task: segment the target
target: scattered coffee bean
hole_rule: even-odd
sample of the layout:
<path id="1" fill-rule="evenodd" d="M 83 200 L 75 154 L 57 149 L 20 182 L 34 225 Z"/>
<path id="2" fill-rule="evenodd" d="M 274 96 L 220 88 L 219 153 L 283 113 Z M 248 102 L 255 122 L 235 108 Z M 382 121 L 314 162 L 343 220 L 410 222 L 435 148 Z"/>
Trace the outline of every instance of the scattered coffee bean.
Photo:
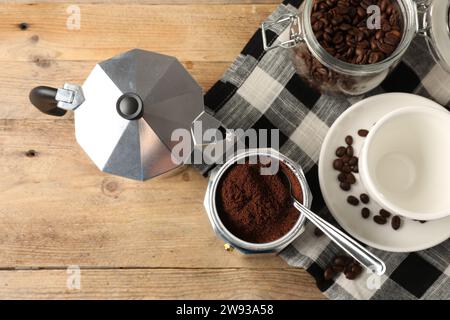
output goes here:
<path id="1" fill-rule="evenodd" d="M 356 183 L 356 178 L 354 173 L 358 173 L 358 158 L 352 154 L 354 154 L 354 150 L 352 146 L 354 139 L 350 134 L 345 137 L 345 141 L 348 147 L 340 146 L 336 149 L 335 153 L 337 157 L 333 162 L 333 168 L 339 172 L 337 179 L 340 184 L 340 188 L 345 191 L 349 191 L 352 185 Z"/>
<path id="2" fill-rule="evenodd" d="M 333 266 L 331 266 L 327 268 L 324 273 L 324 279 L 328 281 L 329 280 L 330 280 L 334 277 L 335 273 L 332 267 Z"/>
<path id="3" fill-rule="evenodd" d="M 356 274 L 357 275 L 359 275 L 362 271 L 363 270 L 360 264 L 355 262 L 352 263 L 351 272 L 352 272 Z"/>
<path id="4" fill-rule="evenodd" d="M 347 164 L 348 164 L 351 158 L 351 157 L 346 154 L 341 158 L 344 163 Z"/>
<path id="5" fill-rule="evenodd" d="M 345 266 L 349 264 L 352 260 L 353 259 L 347 256 L 341 255 L 337 255 L 333 260 L 333 264 L 336 265 L 341 266 Z"/>
<path id="6" fill-rule="evenodd" d="M 363 209 L 362 207 L 361 214 L 364 219 L 365 219 L 369 218 L 370 214 L 370 209 L 366 207 L 364 207 Z"/>
<path id="7" fill-rule="evenodd" d="M 351 135 L 347 135 L 345 138 L 345 140 L 346 144 L 350 146 L 351 145 L 353 144 L 353 137 Z"/>
<path id="8" fill-rule="evenodd" d="M 349 165 L 354 166 L 358 164 L 358 158 L 354 156 L 352 157 L 351 157 L 348 163 Z"/>
<path id="9" fill-rule="evenodd" d="M 356 183 L 356 179 L 354 175 L 352 173 L 348 173 L 347 175 L 346 173 L 346 182 L 350 184 L 352 184 Z"/>
<path id="10" fill-rule="evenodd" d="M 349 183 L 345 182 L 341 182 L 340 184 L 340 188 L 344 191 L 349 191 L 351 189 L 351 185 Z"/>
<path id="11" fill-rule="evenodd" d="M 370 199 L 368 195 L 364 193 L 360 195 L 360 199 L 362 203 L 366 204 L 369 203 Z"/>
<path id="12" fill-rule="evenodd" d="M 354 273 L 350 271 L 345 272 L 344 274 L 348 280 L 353 280 L 355 279 L 357 275 Z"/>
<path id="13" fill-rule="evenodd" d="M 346 147 L 342 146 L 341 146 L 337 148 L 335 153 L 337 157 L 341 157 L 345 155 L 346 151 Z"/>
<path id="14" fill-rule="evenodd" d="M 391 221 L 391 225 L 394 230 L 398 230 L 400 228 L 401 224 L 401 218 L 397 215 L 393 216 L 393 217 Z"/>
<path id="15" fill-rule="evenodd" d="M 347 265 L 344 271 L 344 275 L 345 275 L 347 279 L 352 280 L 356 279 L 362 272 L 363 270 L 360 264 L 354 260 L 349 264 Z"/>
<path id="16" fill-rule="evenodd" d="M 358 262 L 352 258 L 348 256 L 342 255 L 337 255 L 332 261 L 332 263 L 325 269 L 324 274 L 324 280 L 330 280 L 336 275 L 343 272 L 346 278 L 350 280 L 356 279 L 362 272 L 363 270 L 362 266 Z"/>
<path id="17" fill-rule="evenodd" d="M 336 170 L 341 171 L 343 169 L 344 163 L 342 159 L 335 159 L 333 163 L 333 168 Z"/>
<path id="18" fill-rule="evenodd" d="M 354 151 L 353 147 L 349 145 L 348 147 L 347 145 L 346 151 L 346 155 L 349 156 L 349 163 L 352 157 L 353 157 Z"/>
<path id="19" fill-rule="evenodd" d="M 374 222 L 376 222 L 378 224 L 383 225 L 387 223 L 387 222 L 386 218 L 380 215 L 377 215 L 373 217 Z"/>
<path id="20" fill-rule="evenodd" d="M 320 237 L 324 234 L 321 229 L 320 229 L 316 227 L 314 230 L 314 234 L 316 237 Z"/>
<path id="21" fill-rule="evenodd" d="M 347 197 L 347 201 L 350 205 L 357 206 L 359 203 L 358 197 L 357 199 L 355 196 L 350 195 L 350 196 Z"/>
<path id="22" fill-rule="evenodd" d="M 345 269 L 345 267 L 340 265 L 335 265 L 333 266 L 332 267 L 334 272 L 336 273 L 340 273 L 344 271 Z"/>
<path id="23" fill-rule="evenodd" d="M 384 209 L 382 209 L 379 211 L 379 215 L 387 219 L 388 218 L 391 216 L 391 213 L 388 211 Z"/>
<path id="24" fill-rule="evenodd" d="M 351 166 L 350 166 L 346 164 L 344 166 L 343 164 L 342 171 L 342 172 L 347 173 L 347 174 L 352 172 L 352 170 Z"/>
<path id="25" fill-rule="evenodd" d="M 368 135 L 369 131 L 365 129 L 362 129 L 358 130 L 358 135 L 362 137 L 366 137 Z"/>
<path id="26" fill-rule="evenodd" d="M 347 182 L 347 174 L 340 172 L 342 173 L 339 173 L 338 177 L 337 177 L 339 182 Z"/>

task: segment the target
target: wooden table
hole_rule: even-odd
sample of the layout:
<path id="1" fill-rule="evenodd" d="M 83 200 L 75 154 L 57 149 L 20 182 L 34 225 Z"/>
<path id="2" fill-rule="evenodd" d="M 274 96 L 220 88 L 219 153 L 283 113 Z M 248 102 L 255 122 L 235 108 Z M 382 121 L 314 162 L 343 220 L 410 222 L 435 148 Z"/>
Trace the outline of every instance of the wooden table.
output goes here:
<path id="1" fill-rule="evenodd" d="M 54 119 L 35 110 L 28 101 L 28 90 L 37 85 L 61 86 L 65 82 L 81 84 L 95 64 L 120 52 L 137 47 L 177 56 L 206 91 L 218 79 L 262 21 L 276 6 L 277 0 L 169 0 L 151 0 L 137 1 L 113 0 L 77 1 L 81 14 L 81 30 L 69 30 L 66 26 L 69 3 L 58 1 L 19 1 L 0 4 L 0 169 L 0 298 L 181 298 L 216 298 L 231 299 L 252 298 L 315 299 L 324 297 L 316 288 L 313 280 L 305 271 L 288 267 L 278 256 L 248 257 L 224 251 L 222 242 L 215 238 L 202 206 L 206 180 L 191 168 L 184 168 L 161 178 L 145 182 L 136 182 L 102 173 L 95 167 L 75 141 L 72 115 Z M 67 267 L 80 266 L 81 288 L 67 286 L 68 273 Z"/>

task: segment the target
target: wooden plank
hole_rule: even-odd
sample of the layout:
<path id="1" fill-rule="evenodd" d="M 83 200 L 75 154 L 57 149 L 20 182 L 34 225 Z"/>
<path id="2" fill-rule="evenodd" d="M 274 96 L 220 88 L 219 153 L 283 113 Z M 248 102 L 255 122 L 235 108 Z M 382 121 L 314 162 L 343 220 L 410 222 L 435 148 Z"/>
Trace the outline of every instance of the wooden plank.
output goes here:
<path id="1" fill-rule="evenodd" d="M 0 254 L 0 268 L 23 266 L 65 266 L 69 265 L 121 267 L 250 267 L 265 268 L 286 265 L 276 256 L 243 256 L 236 252 L 230 253 L 224 251 L 222 242 L 217 239 L 213 233 L 202 205 L 207 180 L 191 169 L 143 182 L 134 181 L 100 172 L 75 142 L 73 121 L 57 120 L 0 120 L 0 157 L 2 161 L 0 168 Z M 25 152 L 33 148 L 38 154 L 34 157 L 27 157 Z"/>
<path id="2" fill-rule="evenodd" d="M 275 9 L 276 5 L 227 5 L 225 11 L 222 5 L 149 5 L 81 4 L 81 30 L 68 30 L 66 24 L 68 17 L 66 11 L 69 4 L 44 3 L 31 5 L 19 4 L 4 4 L 0 13 L 0 61 L 40 61 L 42 66 L 48 65 L 57 60 L 104 60 L 121 52 L 137 47 L 176 56 L 182 61 L 232 61 L 265 18 Z M 19 24 L 27 22 L 28 28 L 22 31 Z"/>
<path id="3" fill-rule="evenodd" d="M 23 61 L 2 61 L 2 73 L 0 77 L 0 119 L 50 119 L 51 117 L 39 112 L 30 103 L 28 97 L 29 91 L 34 87 L 40 85 L 47 85 L 56 87 L 60 87 L 66 82 L 77 84 L 82 84 L 96 63 L 96 61 L 55 61 L 43 68 L 39 63 Z M 203 62 L 183 61 L 184 65 L 190 73 L 199 83 L 203 87 L 205 91 L 218 80 L 229 65 L 229 62 Z M 66 118 L 73 118 L 72 113 L 68 113 Z"/>
<path id="4" fill-rule="evenodd" d="M 50 270 L 0 271 L 0 299 L 233 299 L 325 299 L 315 286 L 312 278 L 304 271 L 297 269 L 270 269 L 266 270 L 238 269 L 166 269 L 144 270 L 81 270 L 81 290 L 67 290 L 67 275 L 66 270 Z"/>

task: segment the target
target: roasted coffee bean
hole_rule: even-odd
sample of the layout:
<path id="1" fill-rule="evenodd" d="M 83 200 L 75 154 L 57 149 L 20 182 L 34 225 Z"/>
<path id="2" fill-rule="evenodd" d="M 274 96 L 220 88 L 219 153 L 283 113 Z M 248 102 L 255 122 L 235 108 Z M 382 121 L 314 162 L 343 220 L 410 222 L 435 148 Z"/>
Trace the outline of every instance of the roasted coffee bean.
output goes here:
<path id="1" fill-rule="evenodd" d="M 348 164 L 351 158 L 351 157 L 346 154 L 345 155 L 341 157 L 341 161 L 342 160 L 344 164 Z"/>
<path id="2" fill-rule="evenodd" d="M 347 256 L 341 255 L 337 255 L 333 260 L 333 264 L 336 265 L 345 267 L 346 266 L 351 262 L 352 262 L 352 258 L 351 258 Z"/>
<path id="3" fill-rule="evenodd" d="M 340 273 L 344 271 L 345 267 L 341 265 L 333 265 L 332 267 L 334 272 L 336 273 Z"/>
<path id="4" fill-rule="evenodd" d="M 357 15 L 360 17 L 365 17 L 367 14 L 365 9 L 361 7 L 357 7 Z"/>
<path id="5" fill-rule="evenodd" d="M 388 211 L 384 209 L 382 209 L 379 211 L 379 215 L 380 215 L 385 218 L 387 219 L 388 218 L 391 216 L 391 213 Z"/>
<path id="6" fill-rule="evenodd" d="M 332 261 L 331 265 L 330 265 L 325 269 L 324 276 L 325 279 L 328 280 L 332 279 L 336 275 L 343 272 L 347 279 L 353 280 L 357 278 L 361 274 L 363 270 L 361 266 L 357 261 L 352 258 L 348 256 L 342 255 L 337 255 Z"/>
<path id="7" fill-rule="evenodd" d="M 390 45 L 395 46 L 400 42 L 401 38 L 400 39 L 401 34 L 396 30 L 393 30 L 387 33 L 386 34 L 384 38 L 384 42 Z"/>
<path id="8" fill-rule="evenodd" d="M 347 175 L 346 173 L 346 182 L 350 184 L 352 184 L 356 183 L 356 179 L 354 175 L 352 173 L 348 173 Z"/>
<path id="9" fill-rule="evenodd" d="M 314 230 L 314 235 L 317 237 L 321 237 L 324 233 L 320 229 L 316 227 Z"/>
<path id="10" fill-rule="evenodd" d="M 387 32 L 391 31 L 391 26 L 389 22 L 390 21 L 384 20 L 382 20 L 381 23 L 381 29 L 383 32 Z"/>
<path id="11" fill-rule="evenodd" d="M 346 147 L 342 146 L 341 146 L 337 148 L 335 153 L 337 157 L 341 157 L 344 156 L 345 152 L 346 154 Z"/>
<path id="12" fill-rule="evenodd" d="M 358 163 L 358 158 L 354 156 L 349 160 L 348 164 L 352 166 L 357 165 Z"/>
<path id="13" fill-rule="evenodd" d="M 352 280 L 356 279 L 357 275 L 354 273 L 350 271 L 351 272 L 346 272 L 344 273 L 347 279 Z"/>
<path id="14" fill-rule="evenodd" d="M 361 272 L 362 270 L 362 269 L 359 265 L 359 268 L 355 266 L 358 266 L 352 263 L 345 268 L 344 273 L 345 277 L 350 280 L 352 280 L 356 279 Z"/>
<path id="15" fill-rule="evenodd" d="M 333 31 L 330 27 L 330 32 L 327 32 L 327 29 L 325 29 L 325 33 L 323 33 L 323 38 L 324 42 L 331 43 L 332 41 L 332 35 Z M 332 55 L 336 55 L 335 54 L 336 51 L 332 48 L 325 46 L 324 46 L 327 51 Z"/>
<path id="16" fill-rule="evenodd" d="M 352 27 L 351 25 L 347 23 L 344 23 L 340 25 L 339 28 L 339 29 L 343 31 L 347 31 L 351 29 Z M 345 21 L 345 16 L 344 19 Z"/>
<path id="17" fill-rule="evenodd" d="M 394 5 L 390 4 L 388 4 L 385 11 L 387 13 L 385 14 L 391 15 L 394 11 L 395 10 Z"/>
<path id="18" fill-rule="evenodd" d="M 388 55 L 392 54 L 395 49 L 395 47 L 391 45 L 387 44 L 389 43 L 384 43 L 378 42 L 377 47 L 378 45 L 379 50 Z"/>
<path id="19" fill-rule="evenodd" d="M 368 135 L 369 131 L 365 129 L 362 129 L 358 130 L 358 135 L 362 137 L 366 137 Z"/>
<path id="20" fill-rule="evenodd" d="M 338 181 L 341 182 L 347 182 L 348 178 L 347 180 L 347 174 L 341 172 L 337 177 Z"/>
<path id="21" fill-rule="evenodd" d="M 345 141 L 348 146 L 352 145 L 353 143 L 353 137 L 351 135 L 347 135 L 345 138 Z"/>
<path id="22" fill-rule="evenodd" d="M 344 191 L 349 191 L 351 189 L 351 185 L 349 183 L 345 182 L 341 182 L 340 184 L 340 188 Z"/>
<path id="23" fill-rule="evenodd" d="M 378 224 L 383 225 L 387 223 L 387 222 L 386 218 L 380 215 L 377 215 L 373 217 L 374 222 L 376 222 Z"/>
<path id="24" fill-rule="evenodd" d="M 384 54 L 376 51 L 377 52 L 371 52 L 369 56 L 369 64 L 373 64 L 382 61 L 384 58 Z"/>
<path id="25" fill-rule="evenodd" d="M 336 26 L 343 22 L 343 20 L 344 20 L 342 16 L 338 15 L 334 16 L 331 20 L 332 25 Z"/>
<path id="26" fill-rule="evenodd" d="M 349 165 L 345 164 L 343 165 L 345 166 L 343 166 L 341 171 L 348 174 L 349 173 L 351 173 L 352 169 Z"/>
<path id="27" fill-rule="evenodd" d="M 360 199 L 362 203 L 366 204 L 369 203 L 370 199 L 368 195 L 364 193 L 360 195 Z"/>
<path id="28" fill-rule="evenodd" d="M 385 12 L 388 5 L 389 5 L 389 1 L 387 0 L 381 0 L 379 5 L 381 12 Z"/>
<path id="29" fill-rule="evenodd" d="M 316 38 L 319 40 L 321 40 L 323 37 L 323 31 L 319 31 L 315 33 Z"/>
<path id="30" fill-rule="evenodd" d="M 353 147 L 349 145 L 348 147 L 347 145 L 346 151 L 346 155 L 350 156 L 349 157 L 353 157 L 354 151 Z M 350 161 L 351 158 L 348 160 Z"/>
<path id="31" fill-rule="evenodd" d="M 396 38 L 400 40 L 402 35 L 403 34 L 399 31 L 397 30 L 392 30 L 392 31 L 385 35 L 387 36 Z"/>
<path id="32" fill-rule="evenodd" d="M 317 21 L 312 25 L 313 31 L 315 31 L 316 32 L 321 30 L 321 27 L 322 29 L 324 25 L 323 24 L 321 21 Z"/>
<path id="33" fill-rule="evenodd" d="M 344 40 L 344 35 L 343 37 L 342 33 L 338 32 L 333 38 L 333 44 L 337 45 L 338 44 L 342 43 Z"/>
<path id="34" fill-rule="evenodd" d="M 360 203 L 359 202 L 358 198 L 355 197 L 351 195 L 347 197 L 347 203 L 351 204 L 350 205 L 356 206 Z"/>
<path id="35" fill-rule="evenodd" d="M 382 61 L 395 51 L 403 35 L 401 31 L 403 26 L 402 17 L 400 10 L 393 2 L 395 0 L 336 0 L 314 0 L 313 9 L 311 15 L 311 24 L 316 37 L 321 45 L 332 55 L 337 58 L 346 62 L 356 64 L 373 64 Z M 381 28 L 377 30 L 369 29 L 367 22 L 368 17 L 367 8 L 372 5 L 379 5 L 381 12 Z M 324 81 L 329 79 L 317 79 Z"/>
<path id="36" fill-rule="evenodd" d="M 353 262 L 351 268 L 351 272 L 355 273 L 357 277 L 363 270 L 360 264 L 356 262 Z"/>
<path id="37" fill-rule="evenodd" d="M 343 169 L 344 163 L 342 159 L 335 159 L 333 163 L 333 168 L 336 170 L 341 171 Z"/>
<path id="38" fill-rule="evenodd" d="M 393 217 L 391 221 L 391 225 L 394 230 L 398 230 L 400 228 L 401 224 L 401 218 L 397 215 L 393 216 Z"/>
<path id="39" fill-rule="evenodd" d="M 332 267 L 331 266 L 327 268 L 324 273 L 324 279 L 328 281 L 329 280 L 330 280 L 334 277 L 335 273 Z"/>
<path id="40" fill-rule="evenodd" d="M 375 35 L 375 39 L 377 40 L 381 40 L 384 36 L 384 32 L 382 30 L 378 30 Z"/>
<path id="41" fill-rule="evenodd" d="M 363 209 L 362 207 L 361 214 L 364 219 L 367 219 L 370 215 L 370 209 L 366 207 L 364 207 Z"/>
<path id="42" fill-rule="evenodd" d="M 357 164 L 353 166 L 352 167 L 352 172 L 356 173 L 360 173 L 359 172 L 358 164 Z"/>
<path id="43" fill-rule="evenodd" d="M 370 45 L 369 41 L 365 40 L 363 40 L 357 44 L 356 48 L 359 49 L 367 49 L 371 46 Z"/>
<path id="44" fill-rule="evenodd" d="M 363 49 L 356 49 L 356 55 L 355 64 L 362 64 L 363 61 L 365 56 L 365 53 Z"/>
<path id="45" fill-rule="evenodd" d="M 378 45 L 376 44 L 378 44 L 378 40 L 376 38 L 372 38 L 370 42 L 371 50 L 377 50 Z"/>

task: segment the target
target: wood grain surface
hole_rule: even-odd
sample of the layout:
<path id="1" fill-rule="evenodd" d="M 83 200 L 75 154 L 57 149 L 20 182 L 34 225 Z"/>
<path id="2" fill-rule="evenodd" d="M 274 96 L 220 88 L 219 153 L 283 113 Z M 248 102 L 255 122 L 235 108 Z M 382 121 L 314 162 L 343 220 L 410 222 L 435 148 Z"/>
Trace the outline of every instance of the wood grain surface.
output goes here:
<path id="1" fill-rule="evenodd" d="M 99 171 L 76 143 L 71 113 L 62 118 L 52 118 L 36 111 L 28 101 L 28 90 L 37 85 L 61 86 L 65 82 L 81 84 L 98 61 L 135 47 L 177 56 L 205 91 L 220 77 L 266 16 L 276 8 L 276 0 L 194 0 L 149 0 L 139 1 L 111 0 L 77 1 L 81 12 L 81 30 L 67 30 L 66 25 L 68 3 L 63 1 L 20 1 L 0 3 L 0 6 L 0 161 L 0 299 L 53 299 L 60 298 L 83 299 L 207 298 L 236 299 L 254 298 L 295 299 L 319 299 L 323 297 L 315 286 L 314 281 L 305 271 L 289 267 L 277 256 L 245 256 L 224 251 L 222 242 L 213 234 L 202 205 L 207 180 L 190 168 L 184 167 L 151 181 L 137 182 L 105 174 Z M 73 265 L 81 267 L 81 290 L 68 290 L 66 267 Z"/>

